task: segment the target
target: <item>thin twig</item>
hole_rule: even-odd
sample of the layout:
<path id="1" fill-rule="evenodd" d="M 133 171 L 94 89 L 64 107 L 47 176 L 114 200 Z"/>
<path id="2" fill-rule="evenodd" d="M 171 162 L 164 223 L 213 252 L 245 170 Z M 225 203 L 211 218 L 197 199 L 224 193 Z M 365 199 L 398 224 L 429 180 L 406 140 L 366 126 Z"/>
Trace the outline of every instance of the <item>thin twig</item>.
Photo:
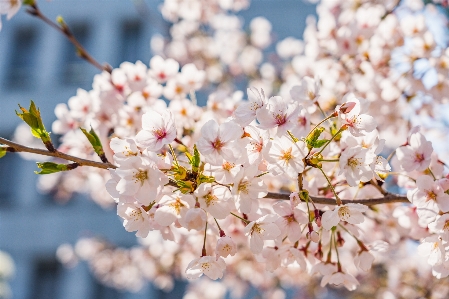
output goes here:
<path id="1" fill-rule="evenodd" d="M 90 166 L 105 169 L 113 168 L 114 169 L 118 167 L 110 163 L 106 163 L 98 162 L 93 161 L 72 156 L 58 151 L 53 152 L 47 151 L 49 150 L 43 149 L 33 148 L 21 145 L 6 139 L 0 137 L 0 143 L 10 146 L 7 149 L 8 152 L 25 152 L 54 157 L 59 158 L 66 160 L 75 162 L 79 164 L 79 166 Z"/>
<path id="2" fill-rule="evenodd" d="M 63 34 L 75 47 L 79 54 L 79 56 L 97 68 L 102 71 L 106 71 L 110 73 L 112 72 L 112 67 L 106 63 L 102 65 L 92 57 L 84 47 L 80 44 L 66 24 L 59 25 L 48 18 L 42 13 L 38 7 L 36 1 L 34 4 L 30 5 L 30 8 L 26 10 L 30 15 L 34 16 L 40 19 L 55 29 Z"/>

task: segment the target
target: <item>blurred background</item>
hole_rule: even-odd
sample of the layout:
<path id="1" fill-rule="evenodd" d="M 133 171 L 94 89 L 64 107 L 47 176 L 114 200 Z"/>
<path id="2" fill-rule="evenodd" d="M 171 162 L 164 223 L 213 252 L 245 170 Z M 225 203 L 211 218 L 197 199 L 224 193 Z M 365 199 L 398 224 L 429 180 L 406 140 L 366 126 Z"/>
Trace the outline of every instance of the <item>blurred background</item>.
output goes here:
<path id="1" fill-rule="evenodd" d="M 74 244 L 79 238 L 97 236 L 123 247 L 131 247 L 137 243 L 134 234 L 124 230 L 115 208 L 105 210 L 87 198 L 79 195 L 68 201 L 57 201 L 50 195 L 40 194 L 36 187 L 35 163 L 21 159 L 19 155 L 7 155 L 0 160 L 0 250 L 8 253 L 14 261 L 15 273 L 9 284 L 13 298 L 25 299 L 38 298 L 98 298 L 119 299 L 144 298 L 181 298 L 186 283 L 178 282 L 169 294 L 148 285 L 135 294 L 109 288 L 96 281 L 85 262 L 71 268 L 64 268 L 56 259 L 56 249 L 63 243 Z M 76 56 L 74 48 L 61 34 L 39 20 L 27 14 L 23 8 L 11 21 L 3 20 L 3 28 L 0 34 L 0 136 L 11 139 L 20 120 L 13 111 L 18 109 L 17 103 L 27 108 L 31 99 L 39 106 L 46 126 L 50 128 L 55 116 L 53 111 L 57 103 L 66 102 L 70 97 L 75 95 L 78 88 L 90 90 L 93 76 L 100 71 Z M 151 57 L 150 40 L 153 34 L 167 35 L 170 24 L 163 20 L 158 9 L 161 1 L 103 0 L 54 0 L 38 2 L 41 11 L 53 21 L 60 14 L 83 46 L 101 63 L 106 62 L 117 68 L 122 61 L 134 62 L 141 59 L 147 65 Z M 315 6 L 300 0 L 253 0 L 250 8 L 239 13 L 244 20 L 246 29 L 252 17 L 263 16 L 272 23 L 275 41 L 291 36 L 301 39 L 307 16 L 315 13 Z M 5 259 L 0 259 L 0 269 L 2 262 L 6 263 Z M 58 136 L 52 136 L 55 142 Z"/>

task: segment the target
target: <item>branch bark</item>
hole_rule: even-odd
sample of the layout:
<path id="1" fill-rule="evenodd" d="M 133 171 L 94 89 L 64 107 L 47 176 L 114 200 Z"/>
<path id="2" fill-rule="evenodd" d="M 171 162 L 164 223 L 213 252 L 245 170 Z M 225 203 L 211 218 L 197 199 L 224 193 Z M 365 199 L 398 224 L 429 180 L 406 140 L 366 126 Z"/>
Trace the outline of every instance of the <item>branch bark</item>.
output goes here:
<path id="1" fill-rule="evenodd" d="M 388 193 L 383 197 L 379 198 L 367 199 L 343 200 L 341 200 L 343 204 L 354 203 L 358 203 L 366 205 L 373 205 L 391 203 L 410 203 L 406 196 L 399 195 L 390 193 Z M 314 203 L 319 204 L 332 205 L 336 205 L 336 200 L 333 198 L 309 196 Z M 285 200 L 289 200 L 290 194 L 282 193 L 274 193 L 270 192 L 264 197 L 267 198 Z"/>
<path id="2" fill-rule="evenodd" d="M 102 71 L 106 71 L 110 73 L 112 72 L 112 67 L 106 63 L 102 65 L 89 54 L 87 50 L 83 47 L 75 37 L 67 25 L 63 22 L 62 27 L 48 18 L 42 13 L 38 7 L 36 1 L 34 4 L 30 5 L 30 8 L 26 10 L 30 15 L 34 16 L 40 19 L 55 29 L 63 34 L 75 47 L 78 52 L 80 57 L 88 62 L 97 68 Z"/>
<path id="3" fill-rule="evenodd" d="M 21 145 L 1 137 L 0 138 L 0 143 L 8 145 L 6 150 L 9 152 L 26 152 L 59 158 L 78 163 L 81 166 L 89 166 L 104 169 L 114 169 L 118 167 L 110 163 L 97 162 L 72 156 L 58 151 L 52 152 L 42 149 L 33 148 Z M 392 203 L 410 203 L 406 196 L 399 195 L 390 193 L 386 193 L 384 197 L 379 198 L 367 199 L 342 200 L 342 204 L 354 203 L 358 203 L 366 205 L 372 205 Z M 310 197 L 312 201 L 317 204 L 336 205 L 336 199 L 332 198 L 311 196 Z M 289 200 L 291 194 L 283 193 L 274 193 L 270 192 L 263 198 L 268 198 L 282 200 Z M 169 185 L 176 187 L 176 183 L 170 181 Z"/>
<path id="4" fill-rule="evenodd" d="M 59 158 L 66 160 L 75 162 L 79 164 L 79 166 L 90 166 L 105 169 L 113 168 L 114 169 L 118 167 L 110 163 L 97 162 L 72 156 L 58 151 L 53 152 L 43 149 L 33 148 L 21 145 L 1 137 L 0 138 L 0 143 L 10 146 L 6 150 L 9 152 L 25 152 L 54 157 Z"/>

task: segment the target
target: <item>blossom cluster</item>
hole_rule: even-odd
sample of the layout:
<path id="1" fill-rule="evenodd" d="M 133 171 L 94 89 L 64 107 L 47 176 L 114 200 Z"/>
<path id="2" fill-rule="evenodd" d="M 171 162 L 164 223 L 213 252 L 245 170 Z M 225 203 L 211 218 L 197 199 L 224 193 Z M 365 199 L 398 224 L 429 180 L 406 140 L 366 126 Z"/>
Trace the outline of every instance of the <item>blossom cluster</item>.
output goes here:
<path id="1" fill-rule="evenodd" d="M 214 280 L 220 279 L 236 292 L 243 291 L 242 280 L 274 296 L 278 284 L 307 284 L 304 273 L 321 278 L 320 286 L 331 284 L 354 290 L 359 284 L 360 278 L 375 262 L 388 264 L 397 250 L 406 255 L 408 241 L 420 242 L 417 251 L 426 258 L 433 275 L 438 278 L 449 277 L 449 181 L 442 156 L 434 149 L 429 128 L 423 126 L 422 116 L 438 119 L 437 109 L 445 104 L 448 75 L 447 46 L 440 43 L 425 21 L 424 12 L 431 15 L 434 6 L 414 6 L 415 0 L 395 8 L 389 1 L 346 1 L 324 0 L 318 7 L 318 22 L 309 19 L 303 42 L 290 37 L 276 44 L 277 58 L 264 63 L 264 51 L 272 42 L 271 25 L 264 17 L 252 20 L 247 34 L 240 19 L 228 12 L 244 9 L 249 3 L 243 0 L 191 1 L 166 0 L 161 8 L 164 17 L 172 23 L 170 41 L 152 40 L 153 49 L 160 54 L 153 57 L 148 64 L 124 62 L 116 69 L 96 75 L 90 91 L 80 89 L 69 101 L 56 107 L 52 132 L 63 136 L 58 151 L 81 158 L 100 161 L 80 129 L 91 127 L 101 141 L 107 160 L 115 166 L 108 170 L 79 167 L 73 171 L 42 177 L 39 185 L 46 190 L 57 188 L 60 197 L 83 191 L 88 192 L 101 206 L 115 204 L 125 230 L 135 233 L 142 245 L 131 249 L 112 248 L 95 240 L 81 242 L 77 254 L 87 261 L 103 282 L 120 288 L 137 289 L 145 279 L 167 290 L 174 285 L 172 275 L 190 279 L 206 276 Z M 246 78 L 249 87 L 245 94 L 232 86 L 240 78 Z M 211 90 L 205 106 L 199 107 L 202 87 Z M 407 194 L 402 197 L 389 193 L 393 188 Z M 61 259 L 71 261 L 72 254 L 68 251 Z M 117 260 L 120 267 L 105 267 Z M 371 206 L 382 201 L 388 204 Z"/>

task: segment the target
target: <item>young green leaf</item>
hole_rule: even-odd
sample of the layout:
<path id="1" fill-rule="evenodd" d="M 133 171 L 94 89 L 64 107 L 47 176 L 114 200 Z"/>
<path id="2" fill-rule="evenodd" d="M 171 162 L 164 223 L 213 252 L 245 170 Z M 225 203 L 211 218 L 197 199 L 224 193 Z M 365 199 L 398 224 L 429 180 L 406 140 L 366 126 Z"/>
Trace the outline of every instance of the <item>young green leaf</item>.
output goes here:
<path id="1" fill-rule="evenodd" d="M 81 130 L 87 138 L 96 153 L 104 163 L 108 163 L 108 162 L 99 137 L 98 136 L 92 128 L 89 132 L 85 129 L 84 128 L 80 128 Z"/>
<path id="2" fill-rule="evenodd" d="M 62 164 L 60 164 L 52 162 L 37 162 L 37 166 L 42 170 L 40 171 L 41 172 L 35 171 L 36 174 L 44 175 L 42 174 L 48 174 L 71 170 L 76 168 L 80 165 L 78 163 Z"/>
<path id="3" fill-rule="evenodd" d="M 21 112 L 16 111 L 16 115 L 24 121 L 30 128 L 32 133 L 36 138 L 40 138 L 48 150 L 54 153 L 56 150 L 52 144 L 49 132 L 47 132 L 41 118 L 40 111 L 35 105 L 35 104 L 32 100 L 30 104 L 29 110 L 19 105 Z"/>

